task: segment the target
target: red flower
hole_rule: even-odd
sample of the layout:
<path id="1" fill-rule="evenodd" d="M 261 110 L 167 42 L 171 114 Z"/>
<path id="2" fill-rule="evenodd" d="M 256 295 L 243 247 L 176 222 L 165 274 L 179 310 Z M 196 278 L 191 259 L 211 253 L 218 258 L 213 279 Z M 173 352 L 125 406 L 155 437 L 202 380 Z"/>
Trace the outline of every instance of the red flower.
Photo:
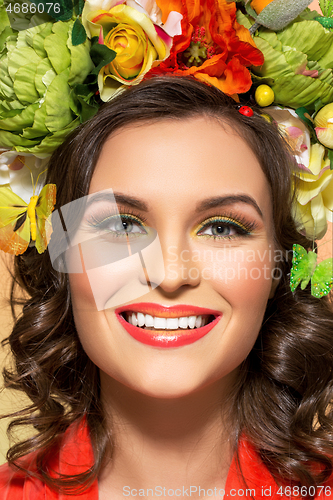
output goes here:
<path id="1" fill-rule="evenodd" d="M 247 92 L 252 83 L 248 67 L 262 65 L 264 61 L 262 53 L 257 49 L 253 40 L 247 29 L 238 23 L 236 19 L 236 3 L 224 0 L 156 0 L 165 17 L 171 10 L 175 10 L 183 14 L 182 27 L 182 35 L 175 36 L 169 57 L 148 72 L 147 76 L 169 72 L 180 75 L 192 75 L 199 80 L 209 83 L 217 87 L 225 93 L 230 95 Z"/>

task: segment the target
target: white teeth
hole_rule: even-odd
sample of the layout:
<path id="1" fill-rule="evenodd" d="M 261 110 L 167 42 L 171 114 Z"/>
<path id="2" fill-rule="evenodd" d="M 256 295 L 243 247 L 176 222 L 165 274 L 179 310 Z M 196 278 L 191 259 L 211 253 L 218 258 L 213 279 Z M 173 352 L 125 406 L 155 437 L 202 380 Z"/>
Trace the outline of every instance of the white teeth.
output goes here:
<path id="1" fill-rule="evenodd" d="M 154 327 L 154 320 L 153 316 L 152 316 L 148 314 L 146 314 L 145 317 L 145 325 L 148 327 Z"/>
<path id="2" fill-rule="evenodd" d="M 157 329 L 166 329 L 166 322 L 167 318 L 158 317 L 154 317 L 154 328 Z"/>
<path id="3" fill-rule="evenodd" d="M 170 330 L 177 329 L 178 329 L 178 318 L 167 318 L 166 325 L 166 329 Z"/>
<path id="4" fill-rule="evenodd" d="M 148 314 L 139 313 L 131 312 L 126 313 L 126 318 L 129 323 L 135 326 L 143 327 L 144 326 L 148 327 L 152 327 L 159 330 L 175 330 L 180 328 L 184 329 L 191 328 L 189 329 L 199 328 L 207 324 L 208 320 L 208 316 L 194 316 L 174 318 L 154 317 Z"/>
<path id="5" fill-rule="evenodd" d="M 132 324 L 135 326 L 137 326 L 138 322 L 136 314 L 133 312 L 132 315 Z"/>
<path id="6" fill-rule="evenodd" d="M 142 313 L 137 313 L 138 325 L 136 325 L 140 327 L 145 325 L 145 315 Z"/>
<path id="7" fill-rule="evenodd" d="M 189 328 L 193 329 L 195 327 L 196 317 L 197 316 L 190 316 L 188 320 L 188 324 Z"/>
<path id="8" fill-rule="evenodd" d="M 198 316 L 197 318 L 196 316 L 195 326 L 196 328 L 200 328 L 203 322 L 202 319 L 204 319 L 200 316 Z"/>
<path id="9" fill-rule="evenodd" d="M 178 321 L 179 327 L 185 329 L 187 329 L 188 325 L 188 318 L 186 317 L 180 317 Z"/>

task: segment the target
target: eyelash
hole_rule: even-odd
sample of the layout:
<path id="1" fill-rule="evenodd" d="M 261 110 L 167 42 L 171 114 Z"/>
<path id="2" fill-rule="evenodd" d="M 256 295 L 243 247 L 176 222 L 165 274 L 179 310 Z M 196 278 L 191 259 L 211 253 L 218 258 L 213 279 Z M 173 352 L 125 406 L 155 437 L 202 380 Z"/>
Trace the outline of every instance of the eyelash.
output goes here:
<path id="1" fill-rule="evenodd" d="M 195 229 L 194 233 L 201 238 L 214 239 L 214 240 L 233 239 L 239 237 L 245 237 L 251 235 L 252 232 L 257 226 L 256 222 L 252 221 L 251 222 L 238 215 L 231 213 L 208 218 Z M 88 225 L 96 229 L 103 231 L 105 231 L 113 218 L 120 217 L 122 221 L 127 220 L 139 224 L 141 228 L 144 228 L 147 219 L 143 216 L 130 209 L 119 206 L 118 211 L 110 208 L 105 209 L 95 215 L 91 215 L 87 220 Z M 219 224 L 220 226 L 231 227 L 236 230 L 238 234 L 227 236 L 210 235 L 198 234 L 198 233 L 208 228 Z M 123 237 L 126 233 L 112 231 L 116 237 Z"/>
<path id="2" fill-rule="evenodd" d="M 251 235 L 252 232 L 257 226 L 256 222 L 252 221 L 248 221 L 241 216 L 236 215 L 229 213 L 231 214 L 219 215 L 208 218 L 204 223 L 200 224 L 199 229 L 194 230 L 196 234 L 201 237 L 211 238 L 220 240 L 223 239 L 231 239 L 239 237 L 245 237 Z M 218 225 L 226 227 L 232 226 L 236 231 L 237 229 L 238 234 L 234 235 L 227 236 L 209 235 L 203 235 L 197 234 L 200 232 L 209 227 Z"/>
<path id="3" fill-rule="evenodd" d="M 109 224 L 112 219 L 117 219 L 119 218 L 123 221 L 129 221 L 137 223 L 143 228 L 147 219 L 141 215 L 136 213 L 131 209 L 119 206 L 117 210 L 112 209 L 108 208 L 101 210 L 98 214 L 94 215 L 90 215 L 87 220 L 87 224 L 93 228 L 98 229 L 102 231 L 106 231 Z M 114 237 L 124 237 L 126 234 L 126 232 L 109 231 L 114 233 Z"/>

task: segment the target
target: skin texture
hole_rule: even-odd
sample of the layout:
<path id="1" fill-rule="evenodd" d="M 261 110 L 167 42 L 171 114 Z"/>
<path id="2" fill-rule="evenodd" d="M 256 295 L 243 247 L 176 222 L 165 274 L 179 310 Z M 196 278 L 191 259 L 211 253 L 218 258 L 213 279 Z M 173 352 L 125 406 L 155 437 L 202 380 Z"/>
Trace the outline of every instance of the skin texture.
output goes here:
<path id="1" fill-rule="evenodd" d="M 145 345 L 132 338 L 118 322 L 113 307 L 98 311 L 87 274 L 69 274 L 75 322 L 84 349 L 100 370 L 103 403 L 111 420 L 116 446 L 112 462 L 107 465 L 100 479 L 100 499 L 123 497 L 122 487 L 129 484 L 134 488 L 154 487 L 158 483 L 173 488 L 195 479 L 197 484 L 209 486 L 224 485 L 232 455 L 228 439 L 227 423 L 223 421 L 223 409 L 227 408 L 227 397 L 237 376 L 240 363 L 246 358 L 258 335 L 268 299 L 274 292 L 277 280 L 272 280 L 274 243 L 270 188 L 258 162 L 248 145 L 229 127 L 209 118 L 199 117 L 180 121 L 164 121 L 128 127 L 119 131 L 105 143 L 93 176 L 89 193 L 111 188 L 116 192 L 138 198 L 150 206 L 148 213 L 135 209 L 135 214 L 146 219 L 145 224 L 157 231 L 164 262 L 165 277 L 158 286 L 127 302 L 151 302 L 167 306 L 186 304 L 218 310 L 222 316 L 217 325 L 205 336 L 192 344 L 181 347 L 164 349 Z M 252 227 L 249 236 L 240 235 L 230 226 L 225 228 L 224 238 L 214 239 L 212 226 L 202 227 L 202 222 L 214 216 L 231 216 L 235 220 Z M 210 197 L 244 195 L 254 200 L 262 216 L 251 203 L 239 202 L 195 212 L 197 204 Z M 111 295 L 118 293 L 109 274 L 97 269 L 106 308 Z M 128 286 L 120 280 L 115 280 L 119 288 Z M 160 269 L 155 269 L 156 282 L 160 276 Z M 118 207 L 120 213 L 126 213 L 125 207 Z M 143 272 L 138 279 L 145 284 Z M 229 230 L 232 238 L 225 238 Z"/>

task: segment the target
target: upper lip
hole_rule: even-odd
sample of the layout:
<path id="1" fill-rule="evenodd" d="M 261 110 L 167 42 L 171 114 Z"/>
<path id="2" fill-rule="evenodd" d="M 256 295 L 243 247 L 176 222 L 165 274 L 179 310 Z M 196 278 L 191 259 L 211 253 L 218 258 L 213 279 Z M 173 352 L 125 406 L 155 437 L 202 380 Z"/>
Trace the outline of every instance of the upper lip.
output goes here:
<path id="1" fill-rule="evenodd" d="M 176 305 L 172 306 L 164 306 L 159 304 L 153 303 L 133 303 L 116 309 L 115 312 L 119 314 L 126 311 L 140 312 L 146 314 L 153 316 L 164 317 L 169 318 L 187 316 L 209 315 L 220 316 L 223 314 L 219 311 L 214 310 L 191 305 L 181 304 Z"/>

